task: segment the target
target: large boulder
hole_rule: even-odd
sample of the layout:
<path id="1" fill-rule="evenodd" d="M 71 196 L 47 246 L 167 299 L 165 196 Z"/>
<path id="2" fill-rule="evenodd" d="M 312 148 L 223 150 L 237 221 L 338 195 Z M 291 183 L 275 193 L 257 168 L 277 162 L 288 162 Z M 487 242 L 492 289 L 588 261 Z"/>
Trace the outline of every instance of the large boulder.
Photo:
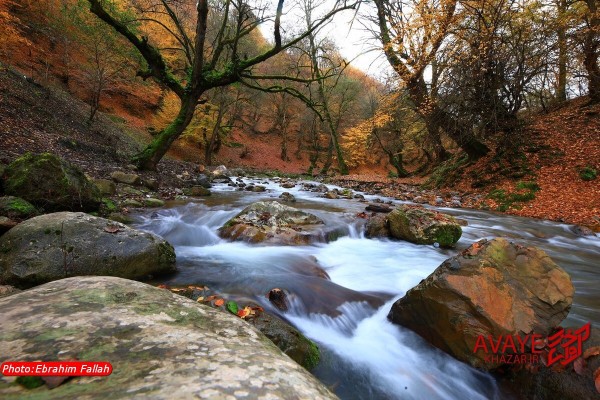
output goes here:
<path id="1" fill-rule="evenodd" d="M 408 291 L 405 296 L 394 303 L 388 315 L 389 320 L 413 330 L 432 344 L 474 367 L 491 370 L 500 366 L 499 362 L 487 359 L 488 354 L 480 347 L 474 353 L 479 335 L 487 339 L 489 334 L 495 341 L 501 335 L 528 335 L 534 333 L 544 337 L 566 317 L 572 304 L 574 289 L 568 274 L 551 260 L 545 252 L 537 248 L 527 248 L 500 238 L 478 241 L 460 254 L 445 261 L 430 275 L 415 287 Z"/>
<path id="2" fill-rule="evenodd" d="M 290 245 L 303 245 L 315 241 L 321 235 L 314 230 L 317 225 L 322 225 L 323 221 L 314 215 L 305 212 L 282 204 L 276 201 L 255 202 L 230 220 L 219 230 L 220 236 L 227 239 L 245 241 L 253 243 L 283 244 Z"/>
<path id="3" fill-rule="evenodd" d="M 194 398 L 226 399 L 230 398 L 335 399 L 334 395 L 303 368 L 286 356 L 260 332 L 239 318 L 197 303 L 182 296 L 138 282 L 112 277 L 76 277 L 53 282 L 28 291 L 0 299 L 2 334 L 0 338 L 0 361 L 45 360 L 107 360 L 113 365 L 112 375 L 101 378 L 74 378 L 51 390 L 45 387 L 27 390 L 15 383 L 13 378 L 0 375 L 0 397 L 4 399 L 21 399 L 27 396 L 49 399 L 80 398 L 108 399 L 123 398 L 177 399 Z"/>
<path id="4" fill-rule="evenodd" d="M 94 211 L 98 209 L 101 201 L 100 193 L 97 187 L 85 176 L 81 170 L 54 155 L 47 153 L 36 155 L 27 153 L 11 163 L 5 170 L 5 177 L 4 188 L 7 195 L 19 197 L 46 211 Z"/>
<path id="5" fill-rule="evenodd" d="M 418 206 L 405 205 L 401 205 L 388 214 L 389 227 L 392 237 L 399 239 L 406 240 L 418 244 L 433 244 L 438 243 L 440 247 L 453 247 L 460 238 L 462 234 L 462 230 L 458 222 L 451 216 L 444 214 Z"/>
<path id="6" fill-rule="evenodd" d="M 0 237 L 0 284 L 7 284 L 19 287 L 29 287 L 70 276 L 91 275 L 108 275 L 129 278 L 138 278 L 153 274 L 175 272 L 175 254 L 172 246 L 161 238 L 151 233 L 138 231 L 120 223 L 82 213 L 60 212 L 40 216 L 30 219 L 18 225 Z"/>
<path id="7" fill-rule="evenodd" d="M 370 216 L 366 223 L 365 228 L 365 236 L 368 238 L 385 238 L 390 236 L 389 224 L 387 215 L 383 213 L 375 213 Z"/>

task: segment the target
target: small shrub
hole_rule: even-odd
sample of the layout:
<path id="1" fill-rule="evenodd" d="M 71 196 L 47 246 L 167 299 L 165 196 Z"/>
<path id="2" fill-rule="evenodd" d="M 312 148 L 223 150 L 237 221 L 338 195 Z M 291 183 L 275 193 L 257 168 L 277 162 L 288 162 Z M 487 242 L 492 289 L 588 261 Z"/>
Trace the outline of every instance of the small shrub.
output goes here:
<path id="1" fill-rule="evenodd" d="M 585 181 L 589 181 L 593 180 L 597 178 L 597 170 L 589 166 L 585 166 L 587 167 L 582 168 L 579 173 L 580 178 Z"/>

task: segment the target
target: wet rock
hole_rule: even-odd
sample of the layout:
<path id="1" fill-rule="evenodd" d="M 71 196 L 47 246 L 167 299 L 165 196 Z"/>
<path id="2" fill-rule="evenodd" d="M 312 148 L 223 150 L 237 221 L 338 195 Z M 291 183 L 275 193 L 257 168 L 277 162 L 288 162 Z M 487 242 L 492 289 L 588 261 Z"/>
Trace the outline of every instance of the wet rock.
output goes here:
<path id="1" fill-rule="evenodd" d="M 216 178 L 214 178 L 210 181 L 213 183 L 222 184 L 226 184 L 231 182 L 231 179 L 228 177 L 224 176 L 220 176 Z"/>
<path id="2" fill-rule="evenodd" d="M 19 223 L 10 219 L 4 216 L 0 216 L 0 235 L 1 235 L 8 231 Z"/>
<path id="3" fill-rule="evenodd" d="M 290 193 L 288 192 L 284 192 L 278 197 L 283 200 L 281 201 L 288 202 L 296 202 L 296 198 Z"/>
<path id="4" fill-rule="evenodd" d="M 374 204 L 369 204 L 364 210 L 379 213 L 390 213 L 393 209 L 388 206 L 384 205 Z"/>
<path id="5" fill-rule="evenodd" d="M 389 226 L 392 237 L 399 239 L 406 240 L 418 244 L 432 244 L 437 243 L 442 247 L 453 247 L 460 238 L 462 234 L 461 228 L 455 219 L 451 216 L 417 206 L 401 205 L 388 214 Z"/>
<path id="6" fill-rule="evenodd" d="M 141 202 L 134 199 L 125 199 L 121 204 L 122 206 L 130 208 L 141 208 L 145 206 L 141 203 Z"/>
<path id="7" fill-rule="evenodd" d="M 239 214 L 227 222 L 224 226 L 219 229 L 219 233 L 222 238 L 257 243 L 294 245 L 304 245 L 317 240 L 320 236 L 313 231 L 317 225 L 322 225 L 323 221 L 316 216 L 274 201 L 256 202 L 247 207 Z"/>
<path id="8" fill-rule="evenodd" d="M 112 180 L 118 183 L 122 183 L 128 185 L 141 186 L 142 182 L 140 176 L 136 174 L 126 173 L 120 171 L 116 171 L 111 174 Z"/>
<path id="9" fill-rule="evenodd" d="M 146 207 L 151 207 L 149 208 L 159 207 L 163 207 L 165 204 L 166 203 L 162 200 L 154 198 L 144 198 L 143 200 L 145 208 Z"/>
<path id="10" fill-rule="evenodd" d="M 4 190 L 7 195 L 19 197 L 46 211 L 61 211 L 65 210 L 82 211 L 97 211 L 100 205 L 100 194 L 97 187 L 90 181 L 86 177 L 81 170 L 56 156 L 49 153 L 37 155 L 27 153 L 17 159 L 6 168 L 5 173 Z"/>
<path id="11" fill-rule="evenodd" d="M 510 242 L 505 239 L 498 238 L 490 241 L 482 240 L 456 256 L 445 261 L 433 273 L 411 290 L 401 299 L 394 303 L 388 315 L 389 320 L 413 330 L 432 344 L 474 367 L 491 370 L 499 366 L 499 362 L 486 362 L 487 353 L 480 349 L 474 354 L 478 336 L 497 338 L 501 335 L 528 335 L 534 333 L 544 337 L 566 317 L 571 306 L 574 290 L 569 275 L 551 260 L 546 253 L 537 248 L 526 248 Z"/>
<path id="12" fill-rule="evenodd" d="M 316 367 L 320 360 L 320 351 L 316 344 L 292 326 L 275 316 L 265 312 L 262 312 L 254 318 L 249 318 L 248 322 L 256 328 L 277 346 L 282 351 L 294 361 L 309 371 Z"/>
<path id="13" fill-rule="evenodd" d="M 360 194 L 356 194 L 352 197 L 359 200 L 363 200 L 365 199 L 364 195 Z"/>
<path id="14" fill-rule="evenodd" d="M 596 234 L 590 228 L 583 226 L 576 225 L 570 228 L 573 233 L 578 236 L 584 237 L 589 236 L 596 236 Z"/>
<path id="15" fill-rule="evenodd" d="M 371 216 L 368 220 L 365 227 L 365 236 L 368 238 L 381 238 L 390 237 L 390 232 L 388 222 L 388 218 L 386 214 L 377 213 Z"/>
<path id="16" fill-rule="evenodd" d="M 532 369 L 524 368 L 509 371 L 506 384 L 514 389 L 516 393 L 524 399 L 549 400 L 561 399 L 568 400 L 599 399 L 600 395 L 594 384 L 594 372 L 600 368 L 600 355 L 588 357 L 584 366 L 579 374 L 569 365 L 563 369 L 557 369 L 552 367 L 547 367 L 541 363 Z M 589 338 L 583 342 L 582 347 L 583 352 L 593 347 L 600 346 L 600 333 L 596 327 L 592 327 Z M 582 326 L 565 328 L 573 332 Z"/>
<path id="17" fill-rule="evenodd" d="M 319 185 L 314 188 L 314 190 L 317 192 L 326 193 L 330 190 L 329 189 L 326 185 L 322 184 Z"/>
<path id="18" fill-rule="evenodd" d="M 412 201 L 415 203 L 418 203 L 423 204 L 427 203 L 427 200 L 422 196 L 415 196 Z"/>
<path id="19" fill-rule="evenodd" d="M 338 193 L 334 191 L 328 191 L 322 196 L 328 199 L 338 199 Z"/>
<path id="20" fill-rule="evenodd" d="M 463 226 L 468 226 L 468 221 L 464 219 L 456 218 L 455 217 L 456 222 L 462 227 Z"/>
<path id="21" fill-rule="evenodd" d="M 70 276 L 89 275 L 108 275 L 129 278 L 139 278 L 151 274 L 175 272 L 175 254 L 172 246 L 161 238 L 151 233 L 138 231 L 120 223 L 82 213 L 60 212 L 32 218 L 18 225 L 0 237 L 0 283 L 23 287 L 29 287 Z"/>
<path id="22" fill-rule="evenodd" d="M 212 172 L 213 177 L 229 177 L 229 174 L 227 168 L 223 165 L 219 165 L 221 166 L 216 167 Z"/>
<path id="23" fill-rule="evenodd" d="M 20 198 L 12 196 L 5 196 L 0 198 L 0 216 L 4 216 L 9 219 L 16 220 L 21 220 L 29 218 L 35 216 L 39 214 L 38 210 L 29 202 Z"/>
<path id="24" fill-rule="evenodd" d="M 281 187 L 288 189 L 293 188 L 297 185 L 293 182 L 283 182 L 281 185 Z"/>
<path id="25" fill-rule="evenodd" d="M 254 327 L 235 316 L 204 306 L 182 296 L 138 282 L 111 277 L 77 277 L 50 283 L 0 300 L 2 335 L 0 339 L 0 360 L 35 360 L 80 359 L 109 360 L 115 367 L 111 376 L 102 379 L 74 378 L 51 390 L 41 388 L 28 391 L 5 377 L 0 378 L 0 396 L 4 399 L 19 399 L 36 393 L 47 399 L 82 398 L 116 399 L 121 398 L 181 399 L 190 397 L 222 399 L 231 398 L 336 399 L 331 393 L 307 371 L 288 357 Z"/>
<path id="26" fill-rule="evenodd" d="M 91 181 L 96 185 L 96 186 L 100 192 L 101 195 L 108 196 L 114 195 L 116 192 L 116 187 L 115 183 L 111 180 L 105 179 L 95 179 Z"/>
<path id="27" fill-rule="evenodd" d="M 211 196 L 211 191 L 205 187 L 203 186 L 193 186 L 193 187 L 185 189 L 184 190 L 184 194 L 189 195 L 187 196 L 201 197 Z"/>
<path id="28" fill-rule="evenodd" d="M 439 206 L 443 204 L 444 204 L 444 200 L 443 198 L 438 196 L 438 197 L 435 198 L 435 204 Z"/>
<path id="29" fill-rule="evenodd" d="M 279 310 L 284 312 L 288 310 L 287 295 L 284 290 L 278 288 L 274 288 L 269 291 L 267 297 L 272 304 Z"/>
<path id="30" fill-rule="evenodd" d="M 126 184 L 118 184 L 117 187 L 117 193 L 122 196 L 130 195 L 131 196 L 140 196 L 144 195 L 144 191 L 140 188 L 138 189 Z"/>
<path id="31" fill-rule="evenodd" d="M 197 184 L 205 188 L 210 189 L 212 185 L 211 186 L 210 179 L 204 174 L 200 174 L 196 179 Z"/>
<path id="32" fill-rule="evenodd" d="M 160 185 L 158 180 L 151 178 L 144 178 L 142 182 L 143 186 L 149 189 L 150 190 L 156 191 L 159 189 Z"/>
<path id="33" fill-rule="evenodd" d="M 21 292 L 22 291 L 12 286 L 4 285 L 0 285 L 0 298 L 5 297 Z"/>
<path id="34" fill-rule="evenodd" d="M 129 216 L 125 214 L 116 212 L 115 213 L 111 213 L 107 218 L 107 219 L 125 224 L 130 224 L 134 222 L 134 220 Z"/>
<path id="35" fill-rule="evenodd" d="M 253 186 L 251 191 L 254 192 L 264 192 L 266 191 L 266 187 L 265 186 L 257 185 L 255 186 Z"/>

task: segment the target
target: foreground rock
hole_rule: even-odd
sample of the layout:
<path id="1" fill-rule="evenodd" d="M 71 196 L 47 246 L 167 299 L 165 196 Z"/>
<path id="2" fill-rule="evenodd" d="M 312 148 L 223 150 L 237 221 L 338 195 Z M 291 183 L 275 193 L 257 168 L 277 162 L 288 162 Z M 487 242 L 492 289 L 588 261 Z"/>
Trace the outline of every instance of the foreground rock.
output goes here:
<path id="1" fill-rule="evenodd" d="M 110 360 L 114 368 L 112 374 L 105 378 L 75 378 L 51 390 L 41 387 L 27 391 L 7 377 L 0 377 L 0 396 L 4 399 L 19 399 L 27 395 L 53 399 L 92 397 L 96 399 L 135 398 L 171 399 L 184 398 L 232 398 L 331 399 L 337 398 L 303 368 L 287 357 L 262 334 L 239 318 L 210 308 L 164 290 L 137 282 L 111 277 L 79 277 L 57 281 L 0 300 L 2 333 L 0 340 L 0 362 L 8 360 L 52 360 L 69 359 L 90 360 Z"/>
<path id="2" fill-rule="evenodd" d="M 85 177 L 82 171 L 63 160 L 49 153 L 37 155 L 27 153 L 14 161 L 5 169 L 5 177 L 4 188 L 7 195 L 19 197 L 46 211 L 96 211 L 100 204 L 100 193 L 97 187 Z"/>
<path id="3" fill-rule="evenodd" d="M 458 222 L 451 216 L 420 207 L 405 205 L 401 205 L 388 214 L 389 227 L 392 237 L 399 239 L 406 240 L 418 244 L 431 244 L 438 243 L 440 247 L 453 247 L 460 238 L 462 234 L 462 230 Z"/>
<path id="4" fill-rule="evenodd" d="M 256 202 L 247 207 L 240 213 L 226 223 L 219 231 L 222 238 L 257 243 L 296 245 L 302 245 L 310 243 L 316 239 L 314 231 L 315 225 L 322 225 L 323 221 L 316 216 L 274 201 Z"/>
<path id="5" fill-rule="evenodd" d="M 536 248 L 526 248 L 497 237 L 490 241 L 482 240 L 460 254 L 445 261 L 429 276 L 393 305 L 388 315 L 389 320 L 413 330 L 435 346 L 476 367 L 490 370 L 499 367 L 499 363 L 485 361 L 487 354 L 481 349 L 474 353 L 475 346 L 479 335 L 496 338 L 500 335 L 527 335 L 533 333 L 547 336 L 567 315 L 572 303 L 574 289 L 568 274 L 551 260 L 545 252 Z"/>
<path id="6" fill-rule="evenodd" d="M 175 255 L 172 246 L 161 238 L 151 233 L 138 231 L 120 223 L 82 213 L 60 212 L 32 218 L 18 225 L 0 237 L 0 284 L 8 284 L 20 287 L 29 287 L 70 276 L 89 275 L 108 275 L 129 278 L 139 278 L 151 274 L 175 272 Z"/>

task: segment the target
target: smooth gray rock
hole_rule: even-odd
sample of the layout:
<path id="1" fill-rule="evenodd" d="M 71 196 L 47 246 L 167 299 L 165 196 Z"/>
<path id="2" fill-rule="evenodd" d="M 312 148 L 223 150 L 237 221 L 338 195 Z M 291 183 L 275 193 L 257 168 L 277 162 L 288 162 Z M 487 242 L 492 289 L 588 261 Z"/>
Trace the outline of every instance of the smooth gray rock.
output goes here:
<path id="1" fill-rule="evenodd" d="M 8 360 L 51 360 L 70 359 L 111 361 L 114 373 L 102 378 L 84 377 L 74 378 L 51 390 L 43 386 L 29 391 L 14 383 L 14 378 L 0 376 L 0 397 L 4 399 L 21 399 L 27 396 L 48 399 L 83 398 L 106 399 L 134 398 L 139 399 L 186 399 L 190 398 L 231 399 L 336 399 L 334 395 L 309 373 L 285 355 L 266 337 L 241 319 L 197 303 L 182 296 L 138 282 L 112 277 L 76 277 L 53 282 L 0 300 L 2 334 L 0 338 L 0 362 Z"/>
<path id="2" fill-rule="evenodd" d="M 140 176 L 136 174 L 132 174 L 126 173 L 120 171 L 116 171 L 111 174 L 111 178 L 116 182 L 125 184 L 130 185 L 136 185 L 138 186 L 142 184 L 142 182 Z"/>
<path id="3" fill-rule="evenodd" d="M 129 278 L 137 278 L 152 274 L 175 272 L 175 254 L 172 246 L 161 238 L 151 233 L 138 231 L 120 223 L 82 213 L 60 212 L 32 218 L 18 225 L 0 237 L 0 284 L 7 284 L 19 287 L 29 287 L 70 276 L 91 275 L 108 275 Z"/>

